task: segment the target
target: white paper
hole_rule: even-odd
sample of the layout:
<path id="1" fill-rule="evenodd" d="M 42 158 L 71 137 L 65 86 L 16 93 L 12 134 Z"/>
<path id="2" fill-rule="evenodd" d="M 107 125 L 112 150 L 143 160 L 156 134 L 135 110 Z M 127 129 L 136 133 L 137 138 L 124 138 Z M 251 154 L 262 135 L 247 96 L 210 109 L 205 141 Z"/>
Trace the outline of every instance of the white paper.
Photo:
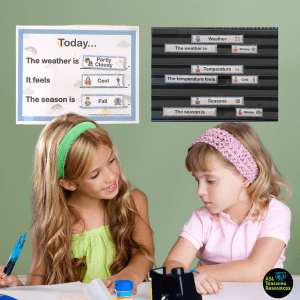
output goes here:
<path id="1" fill-rule="evenodd" d="M 86 294 L 83 289 L 86 284 L 79 282 L 75 282 L 73 283 L 62 284 L 54 285 L 27 286 L 26 286 L 1 289 L 1 293 L 15 298 L 19 300 L 65 300 L 69 299 L 84 300 L 90 300 Z"/>
<path id="2" fill-rule="evenodd" d="M 84 289 L 88 285 L 80 282 L 73 282 L 75 283 L 60 284 L 56 285 L 40 286 L 27 286 L 8 288 L 1 289 L 0 295 L 1 294 L 7 295 L 15 298 L 19 300 L 90 300 Z M 132 300 L 151 300 L 150 291 L 150 283 L 148 282 L 146 283 L 142 283 L 138 285 L 137 295 L 132 295 Z M 114 300 L 117 295 L 114 294 L 112 296 Z"/>

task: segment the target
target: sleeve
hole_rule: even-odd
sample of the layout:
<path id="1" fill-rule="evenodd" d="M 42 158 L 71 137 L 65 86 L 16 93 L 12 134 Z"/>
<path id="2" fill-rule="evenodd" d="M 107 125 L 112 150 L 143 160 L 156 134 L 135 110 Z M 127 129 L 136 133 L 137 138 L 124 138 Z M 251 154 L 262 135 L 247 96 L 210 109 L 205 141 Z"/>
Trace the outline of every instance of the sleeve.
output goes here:
<path id="1" fill-rule="evenodd" d="M 180 236 L 183 237 L 189 241 L 196 247 L 197 251 L 202 247 L 204 243 L 205 231 L 205 224 L 204 219 L 199 210 L 195 210 L 192 215 L 192 216 L 185 224 L 180 232 Z"/>
<path id="2" fill-rule="evenodd" d="M 258 238 L 265 237 L 273 237 L 281 240 L 287 245 L 290 238 L 291 211 L 286 205 L 276 199 L 277 203 L 276 207 L 270 208 L 266 217 L 261 227 Z"/>

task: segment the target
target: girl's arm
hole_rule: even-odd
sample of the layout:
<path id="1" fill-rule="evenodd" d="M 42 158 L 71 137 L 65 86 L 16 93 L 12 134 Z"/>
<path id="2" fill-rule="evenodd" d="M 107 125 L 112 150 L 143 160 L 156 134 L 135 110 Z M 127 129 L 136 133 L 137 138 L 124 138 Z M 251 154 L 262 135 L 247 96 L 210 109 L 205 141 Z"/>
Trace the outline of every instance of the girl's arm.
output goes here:
<path id="1" fill-rule="evenodd" d="M 143 245 L 148 249 L 152 256 L 154 256 L 154 245 L 152 233 L 149 220 L 148 211 L 148 203 L 145 194 L 140 191 L 132 191 L 132 195 L 140 217 L 137 216 L 135 221 L 134 238 L 137 242 Z M 129 271 L 134 274 L 136 278 L 139 283 L 143 281 L 147 276 L 149 270 L 153 267 L 153 262 L 143 254 L 134 249 L 133 256 L 128 265 L 125 269 Z"/>
<path id="2" fill-rule="evenodd" d="M 114 281 L 124 279 L 132 280 L 134 286 L 132 294 L 136 294 L 137 288 L 137 284 L 143 281 L 146 277 L 149 271 L 153 265 L 152 261 L 143 254 L 139 252 L 135 249 L 133 252 L 133 256 L 130 261 L 128 265 L 119 273 L 112 276 L 104 281 L 104 283 L 109 289 L 110 293 L 114 293 Z M 144 245 L 148 249 L 153 256 L 154 253 L 154 246 L 152 232 L 150 226 L 148 214 L 148 205 L 146 196 L 140 191 L 132 191 L 132 195 L 140 217 L 137 216 L 135 222 L 134 237 L 137 242 Z"/>
<path id="3" fill-rule="evenodd" d="M 45 284 L 45 273 L 44 268 L 40 267 L 41 268 L 36 269 L 37 261 L 36 249 L 37 249 L 36 245 L 36 241 L 34 232 L 33 231 L 32 242 L 32 248 L 33 254 L 31 267 L 27 279 L 26 285 L 41 285 Z M 0 286 L 7 286 L 11 287 L 16 286 L 24 286 L 15 274 L 13 273 L 6 277 L 6 276 L 3 271 L 4 271 L 5 266 L 0 266 Z"/>
<path id="4" fill-rule="evenodd" d="M 177 241 L 171 250 L 163 265 L 164 266 L 166 267 L 166 273 L 170 273 L 172 268 L 180 267 L 184 267 L 184 272 L 188 272 L 191 264 L 197 253 L 197 249 L 195 247 L 191 242 L 186 239 L 182 237 L 179 237 Z"/>
<path id="5" fill-rule="evenodd" d="M 177 241 L 171 250 L 166 260 L 163 265 L 166 267 L 166 272 L 170 273 L 171 269 L 178 267 L 183 267 L 185 272 L 188 272 L 191 264 L 197 253 L 197 249 L 190 241 L 183 237 L 179 237 Z M 202 294 L 211 294 L 218 293 L 219 289 L 223 288 L 220 281 L 210 276 L 206 273 L 202 272 L 201 274 L 197 274 L 193 273 L 195 282 L 195 286 L 197 291 Z"/>
<path id="6" fill-rule="evenodd" d="M 221 281 L 249 282 L 262 281 L 267 272 L 273 268 L 279 258 L 281 253 L 285 247 L 285 243 L 281 240 L 276 238 L 270 237 L 262 237 L 257 240 L 251 253 L 249 259 L 243 260 L 238 260 L 226 263 L 221 264 L 201 266 L 194 269 L 200 272 L 204 272 L 217 279 Z"/>
<path id="7" fill-rule="evenodd" d="M 37 260 L 37 242 L 36 237 L 34 232 L 33 230 L 32 243 L 32 261 L 28 276 L 27 277 L 26 285 L 44 285 L 46 281 L 45 270 L 44 266 L 39 266 L 41 267 L 37 268 L 36 269 L 38 261 Z"/>

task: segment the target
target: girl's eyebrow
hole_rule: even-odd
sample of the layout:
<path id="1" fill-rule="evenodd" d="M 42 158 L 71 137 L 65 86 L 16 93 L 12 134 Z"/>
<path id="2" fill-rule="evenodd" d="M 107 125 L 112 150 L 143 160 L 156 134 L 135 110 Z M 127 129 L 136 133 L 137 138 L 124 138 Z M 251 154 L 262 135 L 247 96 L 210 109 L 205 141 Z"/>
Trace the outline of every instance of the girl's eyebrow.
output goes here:
<path id="1" fill-rule="evenodd" d="M 107 161 L 109 162 L 110 161 L 112 156 L 113 156 L 113 151 L 111 151 L 111 153 Z M 88 174 L 90 174 L 98 170 L 99 169 L 101 168 L 99 167 L 95 169 Z"/>
<path id="2" fill-rule="evenodd" d="M 213 177 L 217 177 L 217 175 L 212 172 L 205 172 L 200 176 L 199 177 L 199 178 L 211 176 Z M 197 178 L 195 174 L 192 173 L 192 176 L 196 178 Z"/>

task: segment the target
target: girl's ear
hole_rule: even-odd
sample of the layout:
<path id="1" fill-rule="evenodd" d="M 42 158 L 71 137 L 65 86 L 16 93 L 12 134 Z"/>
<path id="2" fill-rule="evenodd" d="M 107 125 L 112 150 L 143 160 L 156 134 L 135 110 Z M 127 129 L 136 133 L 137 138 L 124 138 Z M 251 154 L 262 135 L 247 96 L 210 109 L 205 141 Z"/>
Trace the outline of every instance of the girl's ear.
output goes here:
<path id="1" fill-rule="evenodd" d="M 59 182 L 60 185 L 66 189 L 70 191 L 75 191 L 77 187 L 74 183 L 71 183 L 63 179 L 60 179 Z"/>
<path id="2" fill-rule="evenodd" d="M 243 184 L 243 185 L 245 188 L 249 186 L 250 184 L 249 180 L 247 178 L 244 183 Z"/>

